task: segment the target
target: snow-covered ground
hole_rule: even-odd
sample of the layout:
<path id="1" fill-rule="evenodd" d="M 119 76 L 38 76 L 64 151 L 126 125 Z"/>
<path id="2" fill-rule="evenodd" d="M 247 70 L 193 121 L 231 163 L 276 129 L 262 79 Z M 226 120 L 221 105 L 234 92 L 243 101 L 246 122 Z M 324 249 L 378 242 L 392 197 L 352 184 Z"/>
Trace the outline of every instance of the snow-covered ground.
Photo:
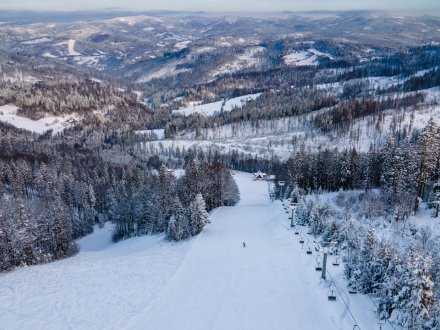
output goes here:
<path id="1" fill-rule="evenodd" d="M 80 117 L 76 114 L 67 115 L 63 116 L 48 116 L 38 120 L 34 120 L 24 117 L 17 115 L 18 106 L 10 105 L 0 106 L 0 122 L 4 122 L 14 126 L 18 128 L 23 129 L 40 134 L 44 133 L 50 129 L 52 129 L 54 133 L 60 132 L 66 128 L 72 125 L 72 123 L 80 119 Z"/>
<path id="2" fill-rule="evenodd" d="M 163 139 L 165 135 L 165 130 L 163 129 L 154 129 L 150 130 L 139 130 L 134 133 L 141 135 L 144 135 L 151 138 Z"/>
<path id="3" fill-rule="evenodd" d="M 230 74 L 248 68 L 256 67 L 262 63 L 262 60 L 257 56 L 264 52 L 267 48 L 260 46 L 256 46 L 254 47 L 250 47 L 245 50 L 243 54 L 238 55 L 233 61 L 225 63 L 211 73 L 211 76 L 214 77 L 220 76 L 226 74 Z"/>
<path id="4" fill-rule="evenodd" d="M 38 38 L 25 41 L 21 42 L 21 44 L 26 45 L 31 45 L 38 44 L 42 43 L 49 42 L 52 40 L 46 37 L 41 37 L 43 38 Z"/>
<path id="5" fill-rule="evenodd" d="M 342 150 L 354 147 L 361 152 L 367 152 L 372 144 L 378 147 L 384 145 L 392 126 L 410 132 L 415 129 L 421 129 L 426 125 L 431 117 L 440 125 L 440 106 L 434 104 L 436 100 L 440 99 L 439 89 L 434 88 L 425 91 L 429 103 L 415 109 L 409 108 L 405 110 L 388 110 L 382 112 L 383 116 L 380 121 L 372 116 L 356 119 L 347 132 L 334 131 L 325 133 L 313 128 L 310 123 L 316 115 L 326 112 L 331 108 L 322 109 L 308 114 L 269 120 L 259 120 L 257 124 L 246 122 L 229 124 L 201 130 L 201 137 L 196 138 L 195 132 L 189 132 L 171 140 L 163 140 L 144 143 L 139 146 L 142 152 L 165 154 L 177 148 L 209 150 L 227 153 L 234 150 L 245 154 L 256 155 L 262 158 L 269 158 L 275 155 L 284 161 L 303 144 L 312 150 L 316 150 L 325 148 Z M 221 102 L 202 105 L 189 107 L 184 110 L 187 111 L 201 108 L 208 110 L 219 109 Z"/>
<path id="6" fill-rule="evenodd" d="M 294 329 L 311 330 L 352 329 L 356 321 L 361 329 L 380 329 L 373 312 L 373 303 L 364 295 L 348 295 L 342 275 L 342 267 L 330 266 L 329 271 L 341 292 L 336 302 L 327 301 L 329 282 L 320 280 L 320 273 L 315 271 L 316 253 L 308 256 L 298 243 L 299 239 L 289 227 L 289 222 L 280 202 L 269 202 L 266 182 L 252 182 L 252 175 L 239 173 L 234 176 L 240 189 L 242 199 L 237 206 L 217 208 L 210 215 L 211 222 L 200 235 L 188 241 L 176 244 L 169 243 L 161 236 L 149 236 L 130 239 L 116 244 L 109 243 L 112 226 L 108 225 L 79 241 L 81 252 L 74 257 L 50 264 L 17 269 L 0 277 L 0 328 L 5 329 L 250 329 Z M 242 248 L 242 242 L 246 242 L 246 248 Z M 306 241 L 311 240 L 304 234 Z"/>
<path id="7" fill-rule="evenodd" d="M 67 43 L 68 47 L 68 55 L 71 56 L 80 56 L 81 54 L 75 51 L 75 47 L 76 41 L 77 40 L 69 39 Z"/>
<path id="8" fill-rule="evenodd" d="M 284 56 L 284 60 L 287 65 L 298 66 L 313 66 L 317 65 L 317 56 L 306 51 L 303 51 L 299 52 L 294 52 Z"/>
<path id="9" fill-rule="evenodd" d="M 171 61 L 165 64 L 159 68 L 155 70 L 151 71 L 146 74 L 141 76 L 138 80 L 137 82 L 142 83 L 148 82 L 154 79 L 158 79 L 168 77 L 175 76 L 181 73 L 188 72 L 192 71 L 190 70 L 192 69 L 186 68 L 177 69 L 177 66 L 186 63 L 187 59 L 187 58 L 179 60 Z"/>
<path id="10" fill-rule="evenodd" d="M 217 112 L 223 111 L 228 112 L 235 108 L 240 108 L 248 102 L 257 99 L 262 93 L 258 93 L 256 94 L 251 94 L 238 97 L 227 100 L 225 100 L 204 104 L 195 104 L 189 107 L 184 108 L 177 110 L 173 110 L 173 113 L 187 116 L 196 113 L 202 114 L 206 116 L 210 116 Z"/>
<path id="11" fill-rule="evenodd" d="M 331 55 L 321 52 L 315 49 L 311 48 L 306 51 L 296 51 L 286 55 L 283 58 L 286 65 L 293 66 L 315 66 L 319 64 L 318 59 L 321 57 L 326 57 L 330 59 L 334 59 Z"/>

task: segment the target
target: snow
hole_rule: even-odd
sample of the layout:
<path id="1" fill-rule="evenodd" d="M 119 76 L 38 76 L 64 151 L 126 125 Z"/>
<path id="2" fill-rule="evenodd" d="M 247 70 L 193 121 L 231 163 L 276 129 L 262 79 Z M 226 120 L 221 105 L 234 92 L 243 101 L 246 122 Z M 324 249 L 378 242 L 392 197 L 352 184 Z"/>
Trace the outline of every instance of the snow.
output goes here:
<path id="1" fill-rule="evenodd" d="M 78 240 L 77 243 L 79 247 L 81 252 L 94 252 L 103 250 L 109 248 L 113 245 L 112 240 L 112 234 L 114 230 L 115 226 L 111 223 L 107 223 L 101 228 L 98 226 L 94 226 L 94 230 L 92 234 L 86 236 Z"/>
<path id="2" fill-rule="evenodd" d="M 430 227 L 435 237 L 436 235 L 440 236 L 440 222 L 438 218 L 433 218 L 432 215 L 434 211 L 434 209 L 429 209 L 425 203 L 423 203 L 419 209 L 419 210 L 416 215 L 414 215 L 410 216 L 408 221 L 419 227 L 427 226 Z"/>
<path id="3" fill-rule="evenodd" d="M 299 52 L 294 52 L 284 56 L 283 58 L 285 62 L 287 65 L 298 66 L 313 66 L 317 65 L 317 56 L 308 52 L 309 51 L 303 51 Z"/>
<path id="4" fill-rule="evenodd" d="M 46 37 L 42 37 L 44 38 L 39 38 L 26 41 L 21 42 L 21 44 L 26 45 L 32 45 L 46 42 L 50 42 L 52 40 Z"/>
<path id="5" fill-rule="evenodd" d="M 157 137 L 157 139 L 164 139 L 165 136 L 164 131 L 166 130 L 162 129 L 154 129 L 150 130 L 139 130 L 134 132 L 137 134 L 150 136 L 154 136 L 153 135 Z"/>
<path id="6" fill-rule="evenodd" d="M 262 61 L 260 58 L 256 57 L 259 53 L 260 54 L 266 50 L 266 48 L 261 46 L 256 46 L 254 47 L 250 47 L 246 49 L 244 53 L 237 56 L 235 60 L 224 64 L 211 73 L 211 77 L 215 77 L 240 71 L 241 70 L 258 66 Z"/>
<path id="7" fill-rule="evenodd" d="M 175 48 L 181 50 L 186 48 L 190 45 L 192 41 L 188 40 L 184 41 L 181 41 L 175 44 Z"/>
<path id="8" fill-rule="evenodd" d="M 182 59 L 184 60 L 172 61 L 170 62 L 165 64 L 161 67 L 139 78 L 137 82 L 142 83 L 148 82 L 154 79 L 158 79 L 168 77 L 175 76 L 181 73 L 189 72 L 192 70 L 188 68 L 178 69 L 176 67 L 177 65 L 182 64 L 186 62 L 186 59 Z"/>
<path id="9" fill-rule="evenodd" d="M 54 55 L 49 52 L 45 52 L 41 55 L 44 57 L 49 58 L 56 58 L 58 57 Z"/>
<path id="10" fill-rule="evenodd" d="M 356 119 L 347 132 L 333 131 L 325 133 L 316 130 L 308 124 L 313 121 L 314 116 L 330 110 L 332 108 L 325 108 L 308 114 L 269 120 L 259 120 L 258 124 L 246 122 L 228 124 L 213 128 L 201 129 L 200 134 L 196 140 L 194 131 L 183 133 L 172 140 L 153 141 L 140 145 L 140 149 L 148 153 L 167 154 L 170 150 L 195 148 L 199 150 L 217 152 L 224 154 L 235 151 L 260 158 L 269 159 L 274 156 L 284 161 L 303 144 L 307 148 L 314 151 L 327 148 L 331 150 L 336 148 L 340 151 L 345 149 L 355 147 L 358 152 L 368 152 L 371 145 L 383 146 L 391 129 L 392 123 L 397 123 L 400 129 L 406 128 L 407 131 L 424 128 L 431 117 L 440 125 L 440 105 L 427 105 L 416 109 L 410 108 L 403 110 L 395 109 L 383 111 L 383 120 L 378 128 L 372 116 Z M 435 88 L 425 91 L 429 103 L 440 99 L 440 89 Z M 201 109 L 197 106 L 185 108 L 188 113 L 193 109 Z M 220 107 L 218 104 L 216 110 L 219 111 Z M 211 104 L 209 110 L 215 107 Z"/>
<path id="11" fill-rule="evenodd" d="M 75 62 L 80 65 L 85 65 L 93 67 L 96 67 L 99 63 L 100 59 L 104 56 L 98 55 L 94 55 L 96 56 L 75 56 L 74 59 Z"/>
<path id="12" fill-rule="evenodd" d="M 63 116 L 48 116 L 38 120 L 34 120 L 24 117 L 17 115 L 18 106 L 10 105 L 0 106 L 0 122 L 4 122 L 14 126 L 18 128 L 23 129 L 40 134 L 44 133 L 50 129 L 52 129 L 54 133 L 60 132 L 66 128 L 72 125 L 72 123 L 80 119 L 80 117 L 76 114 L 67 115 Z"/>
<path id="13" fill-rule="evenodd" d="M 318 57 L 326 57 L 332 59 L 334 58 L 330 55 L 319 51 L 313 48 L 306 51 L 293 52 L 284 56 L 283 58 L 286 65 L 297 66 L 314 66 L 318 65 Z"/>
<path id="14" fill-rule="evenodd" d="M 123 23 L 128 25 L 130 26 L 147 21 L 156 22 L 163 22 L 163 20 L 157 17 L 151 16 L 141 15 L 136 16 L 118 17 L 111 19 L 109 21 Z"/>
<path id="15" fill-rule="evenodd" d="M 288 225 L 289 221 L 279 202 L 270 203 L 265 182 L 253 182 L 251 174 L 238 173 L 234 175 L 243 198 L 236 207 L 222 207 L 211 212 L 210 217 L 211 222 L 199 236 L 185 242 L 173 244 L 164 240 L 163 236 L 147 236 L 134 238 L 115 244 L 109 244 L 111 226 L 107 225 L 79 241 L 82 250 L 75 257 L 49 264 L 17 269 L 1 276 L 0 293 L 0 325 L 6 329 L 45 329 L 50 328 L 89 329 L 256 329 L 353 329 L 354 322 L 340 298 L 335 302 L 328 302 L 327 295 L 329 282 L 323 281 L 315 270 L 315 256 L 306 255 Z M 331 266 L 329 270 L 361 329 L 370 329 L 379 322 L 374 315 L 372 302 L 362 295 L 349 296 L 345 288 L 345 280 L 341 279 L 342 265 L 338 270 Z M 242 248 L 242 242 L 246 242 L 246 248 Z"/>
<path id="16" fill-rule="evenodd" d="M 313 48 L 309 49 L 308 48 L 308 52 L 318 56 L 325 57 L 329 57 L 327 58 L 333 59 L 333 56 L 329 55 L 331 54 L 325 53 L 324 53 Z"/>
<path id="17" fill-rule="evenodd" d="M 68 55 L 71 56 L 80 56 L 81 54 L 75 51 L 75 48 L 76 40 L 70 39 L 68 41 Z"/>
<path id="18" fill-rule="evenodd" d="M 250 101 L 255 100 L 262 94 L 258 93 L 256 94 L 250 94 L 234 98 L 224 101 L 225 100 L 205 104 L 201 104 L 195 103 L 194 105 L 178 110 L 173 110 L 173 113 L 187 116 L 195 113 L 199 113 L 207 116 L 211 116 L 218 112 L 224 111 L 228 112 L 236 108 L 241 108 L 245 104 Z"/>

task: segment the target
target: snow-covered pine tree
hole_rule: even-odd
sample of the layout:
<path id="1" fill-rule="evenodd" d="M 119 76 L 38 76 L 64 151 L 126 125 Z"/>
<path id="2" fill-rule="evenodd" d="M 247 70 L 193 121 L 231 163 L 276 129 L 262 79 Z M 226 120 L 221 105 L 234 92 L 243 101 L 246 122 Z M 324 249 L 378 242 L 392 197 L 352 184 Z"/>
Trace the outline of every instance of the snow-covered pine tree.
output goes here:
<path id="1" fill-rule="evenodd" d="M 168 223 L 168 227 L 166 232 L 167 236 L 167 238 L 171 241 L 180 241 L 182 238 L 182 231 L 179 224 L 174 215 L 172 215 Z"/>
<path id="2" fill-rule="evenodd" d="M 176 196 L 176 180 L 173 174 L 169 171 L 162 165 L 159 170 L 159 183 L 158 187 L 159 199 L 158 198 L 159 206 L 158 204 L 160 216 L 157 220 L 156 227 L 157 232 L 164 232 L 168 226 L 168 221 L 173 211 L 171 206 L 175 200 Z"/>
<path id="3" fill-rule="evenodd" d="M 323 223 L 321 214 L 320 209 L 320 205 L 317 203 L 316 203 L 312 210 L 310 218 L 311 222 L 311 231 L 315 236 L 320 234 L 321 230 L 323 227 Z"/>
<path id="4" fill-rule="evenodd" d="M 223 205 L 230 206 L 237 204 L 240 199 L 240 193 L 237 185 L 229 170 L 225 169 L 224 175 L 225 177 L 223 187 Z"/>
<path id="5" fill-rule="evenodd" d="M 202 195 L 200 193 L 196 195 L 194 201 L 190 205 L 190 228 L 192 236 L 198 235 L 203 229 L 206 224 L 209 223 L 208 214 L 206 210 L 206 205 Z"/>
<path id="6" fill-rule="evenodd" d="M 396 317 L 397 323 L 407 329 L 415 330 L 424 329 L 429 319 L 430 311 L 434 304 L 434 289 L 431 277 L 431 272 L 432 260 L 430 256 L 423 256 L 416 248 L 410 247 L 409 255 L 399 281 L 401 281 L 401 288 L 395 299 L 395 305 L 398 310 Z"/>
<path id="7" fill-rule="evenodd" d="M 418 211 L 420 200 L 423 197 L 425 188 L 427 183 L 430 179 L 438 170 L 440 154 L 440 130 L 438 126 L 434 121 L 432 117 L 429 121 L 427 126 L 423 129 L 420 144 L 420 159 L 417 174 L 417 194 L 414 211 Z"/>
<path id="8" fill-rule="evenodd" d="M 172 231 L 168 235 L 171 240 L 176 241 L 186 239 L 191 236 L 191 231 L 188 212 L 186 212 L 177 196 L 176 196 L 173 201 L 171 208 L 172 217 L 174 222 L 171 227 Z M 170 227 L 168 224 L 167 228 L 170 229 Z"/>
<path id="9" fill-rule="evenodd" d="M 311 211 L 313 208 L 313 202 L 309 201 L 308 202 L 305 198 L 301 198 L 295 211 L 295 215 L 297 223 L 301 225 L 305 225 L 310 223 Z"/>
<path id="10" fill-rule="evenodd" d="M 0 271 L 2 271 L 9 270 L 12 266 L 11 258 L 10 245 L 8 234 L 6 228 L 6 219 L 4 215 L 3 216 L 3 211 L 1 207 L 0 209 Z"/>
<path id="11" fill-rule="evenodd" d="M 402 271 L 402 261 L 396 249 L 392 247 L 389 252 L 389 262 L 385 272 L 383 281 L 377 286 L 378 304 L 378 308 L 377 312 L 380 319 L 389 319 L 392 315 L 397 306 L 395 297 L 397 296 L 400 291 L 402 287 L 402 283 L 400 282 Z"/>
<path id="12" fill-rule="evenodd" d="M 436 177 L 436 179 L 433 186 L 434 199 L 433 201 L 434 209 L 433 216 L 434 218 L 438 218 L 440 209 L 440 168 L 437 172 Z"/>
<path id="13" fill-rule="evenodd" d="M 361 249 L 359 264 L 355 279 L 358 290 L 364 293 L 369 293 L 373 292 L 373 288 L 375 284 L 375 280 L 374 275 L 376 271 L 374 268 L 377 264 L 376 255 L 377 257 L 377 242 L 374 229 L 370 228 L 367 233 L 367 237 L 365 239 L 362 250 Z"/>

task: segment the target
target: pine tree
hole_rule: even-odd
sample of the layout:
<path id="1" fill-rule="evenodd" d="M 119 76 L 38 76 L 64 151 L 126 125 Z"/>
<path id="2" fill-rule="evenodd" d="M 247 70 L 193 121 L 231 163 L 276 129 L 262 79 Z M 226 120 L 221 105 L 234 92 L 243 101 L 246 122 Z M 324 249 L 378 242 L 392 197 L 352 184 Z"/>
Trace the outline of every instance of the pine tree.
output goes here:
<path id="1" fill-rule="evenodd" d="M 429 314 L 434 304 L 434 295 L 433 284 L 431 277 L 430 269 L 432 265 L 432 259 L 428 256 L 424 257 L 415 249 L 411 247 L 407 261 L 400 278 L 401 283 L 401 289 L 398 293 L 395 299 L 395 305 L 399 310 L 397 320 L 399 324 L 408 329 L 423 329 L 425 324 L 429 319 Z"/>
<path id="2" fill-rule="evenodd" d="M 432 117 L 423 131 L 420 146 L 420 160 L 418 168 L 417 181 L 417 194 L 414 211 L 418 211 L 420 200 L 423 196 L 426 184 L 430 179 L 438 170 L 440 154 L 440 130 Z"/>
<path id="3" fill-rule="evenodd" d="M 237 204 L 240 199 L 240 195 L 238 187 L 235 181 L 230 172 L 230 170 L 226 169 L 223 175 L 225 176 L 223 188 L 223 205 L 230 206 Z"/>
<path id="4" fill-rule="evenodd" d="M 437 177 L 436 181 L 435 181 L 433 186 L 434 200 L 433 202 L 434 206 L 433 218 L 437 218 L 439 217 L 440 203 L 440 170 L 438 170 L 437 173 L 436 177 Z"/>
<path id="5" fill-rule="evenodd" d="M 166 232 L 167 234 L 167 238 L 171 241 L 180 241 L 182 238 L 182 231 L 179 224 L 174 215 L 172 215 L 168 223 L 168 227 Z"/>
<path id="6" fill-rule="evenodd" d="M 399 256 L 396 250 L 392 249 L 390 252 L 390 256 L 388 265 L 385 270 L 384 279 L 377 287 L 378 297 L 378 314 L 381 319 L 389 319 L 397 308 L 396 303 L 396 298 L 402 286 L 401 280 L 402 268 L 402 261 Z"/>
<path id="7" fill-rule="evenodd" d="M 206 210 L 206 205 L 202 195 L 197 193 L 195 200 L 190 204 L 190 222 L 191 234 L 194 236 L 199 234 L 203 229 L 206 224 L 209 223 L 208 214 Z"/>
<path id="8" fill-rule="evenodd" d="M 175 241 L 179 241 L 187 238 L 191 236 L 191 231 L 188 216 L 188 214 L 182 206 L 179 199 L 176 196 L 173 202 L 171 209 L 172 214 L 170 218 L 170 222 L 167 227 L 167 236 L 169 240 Z"/>
<path id="9" fill-rule="evenodd" d="M 374 229 L 370 228 L 367 233 L 362 250 L 360 256 L 360 264 L 358 268 L 359 270 L 357 273 L 357 288 L 362 292 L 367 293 L 371 293 L 375 284 L 375 278 L 374 278 L 376 262 L 377 246 L 376 238 Z"/>

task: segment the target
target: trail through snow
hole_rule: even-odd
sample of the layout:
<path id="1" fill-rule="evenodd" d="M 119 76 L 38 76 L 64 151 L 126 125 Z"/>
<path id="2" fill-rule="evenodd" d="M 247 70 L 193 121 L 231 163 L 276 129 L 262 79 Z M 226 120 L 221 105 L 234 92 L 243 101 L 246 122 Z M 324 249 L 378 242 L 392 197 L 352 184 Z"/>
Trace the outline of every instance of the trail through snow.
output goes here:
<path id="1" fill-rule="evenodd" d="M 287 216 L 280 202 L 270 203 L 265 182 L 252 182 L 252 176 L 247 174 L 235 174 L 242 198 L 238 206 L 218 208 L 210 213 L 211 222 L 199 236 L 189 241 L 177 244 L 168 243 L 160 236 L 135 238 L 113 245 L 107 245 L 110 231 L 108 226 L 93 234 L 98 242 L 93 243 L 93 236 L 80 241 L 82 251 L 75 257 L 51 264 L 19 269 L 0 277 L 0 329 L 192 329 L 291 329 L 312 330 L 353 329 L 354 321 L 339 296 L 337 302 L 329 302 L 327 298 L 329 283 L 321 280 L 315 269 L 316 252 L 310 256 L 302 250 L 294 231 L 289 228 Z M 374 317 L 373 304 L 368 297 L 360 295 L 351 296 L 346 292 L 341 267 L 337 268 L 330 265 L 329 269 L 361 329 L 379 329 L 378 320 Z M 304 234 L 306 241 L 313 239 Z"/>

